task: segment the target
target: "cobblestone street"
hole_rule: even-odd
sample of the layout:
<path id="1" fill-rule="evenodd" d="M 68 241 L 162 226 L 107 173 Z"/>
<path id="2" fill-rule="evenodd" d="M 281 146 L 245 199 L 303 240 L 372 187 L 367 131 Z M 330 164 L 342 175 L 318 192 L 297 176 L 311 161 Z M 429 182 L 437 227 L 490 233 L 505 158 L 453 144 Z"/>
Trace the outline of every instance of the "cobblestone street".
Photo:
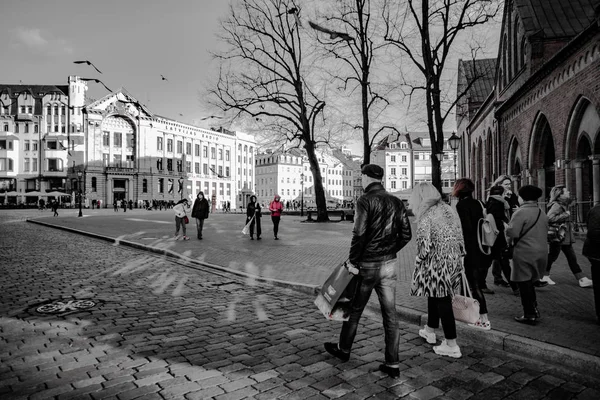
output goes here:
<path id="1" fill-rule="evenodd" d="M 27 223 L 24 219 L 25 211 L 0 213 L 1 270 L 0 287 L 0 398 L 5 399 L 262 399 L 397 398 L 430 399 L 434 398 L 537 399 L 600 399 L 600 382 L 589 377 L 492 349 L 463 345 L 461 359 L 440 358 L 417 334 L 418 326 L 401 323 L 401 374 L 399 379 L 391 379 L 376 369 L 383 358 L 383 330 L 378 315 L 369 313 L 363 318 L 350 361 L 342 363 L 325 353 L 321 343 L 336 339 L 341 324 L 326 321 L 312 303 L 312 296 L 223 273 L 191 269 L 175 261 L 79 235 Z M 51 300 L 62 300 L 64 304 L 71 300 L 91 300 L 96 305 L 84 311 L 65 305 L 62 315 L 41 314 L 37 308 Z"/>

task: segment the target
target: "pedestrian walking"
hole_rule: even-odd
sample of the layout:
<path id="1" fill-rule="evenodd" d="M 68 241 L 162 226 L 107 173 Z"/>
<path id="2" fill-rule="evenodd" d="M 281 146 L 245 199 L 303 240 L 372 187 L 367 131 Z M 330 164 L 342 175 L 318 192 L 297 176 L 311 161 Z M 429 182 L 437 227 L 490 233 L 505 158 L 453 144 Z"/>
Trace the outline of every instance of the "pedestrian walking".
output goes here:
<path id="1" fill-rule="evenodd" d="M 547 267 L 541 281 L 554 286 L 555 282 L 550 277 L 550 272 L 552 265 L 557 259 L 560 254 L 561 250 L 566 257 L 570 269 L 573 274 L 582 288 L 593 287 L 593 281 L 586 277 L 578 263 L 576 255 L 573 248 L 573 244 L 576 240 L 573 233 L 573 225 L 568 207 L 571 201 L 570 197 L 570 193 L 564 186 L 560 185 L 551 189 L 547 215 L 549 225 L 555 229 L 563 229 L 565 233 L 563 240 L 554 241 L 549 243 L 549 250 Z"/>
<path id="2" fill-rule="evenodd" d="M 484 207 L 482 203 L 471 196 L 475 188 L 474 182 L 467 178 L 461 178 L 456 181 L 453 190 L 453 195 L 459 199 L 456 208 L 460 221 L 465 250 L 464 265 L 465 274 L 473 296 L 479 302 L 480 308 L 480 318 L 475 324 L 468 324 L 474 328 L 485 330 L 491 330 L 491 324 L 488 318 L 488 313 L 486 300 L 484 294 L 485 288 L 482 287 L 481 282 L 486 275 L 492 258 L 482 252 L 478 242 L 478 233 L 479 221 L 483 218 L 484 212 Z M 488 289 L 486 293 L 494 293 Z"/>
<path id="3" fill-rule="evenodd" d="M 113 204 L 113 206 L 114 212 L 118 212 L 118 204 L 117 199 L 114 199 Z"/>
<path id="4" fill-rule="evenodd" d="M 361 277 L 352 306 L 348 321 L 343 322 L 338 343 L 324 343 L 327 352 L 344 361 L 349 359 L 361 316 L 373 290 L 377 293 L 382 312 L 385 342 L 385 363 L 379 366 L 379 370 L 386 373 L 391 377 L 398 377 L 400 372 L 399 349 L 399 329 L 395 305 L 396 291 L 396 282 L 398 270 L 397 253 L 412 239 L 411 227 L 406 210 L 401 200 L 386 192 L 381 182 L 384 172 L 380 166 L 373 164 L 366 164 L 361 169 L 364 193 L 357 201 L 356 211 L 348 264 L 350 272 L 357 274 Z"/>
<path id="5" fill-rule="evenodd" d="M 45 207 L 45 203 L 44 199 L 39 199 L 38 203 L 39 205 L 39 210 L 42 211 L 43 211 Z"/>
<path id="6" fill-rule="evenodd" d="M 257 196 L 252 195 L 249 202 L 247 206 L 246 215 L 246 225 L 252 220 L 249 227 L 250 231 L 250 239 L 254 241 L 254 229 L 256 226 L 256 232 L 257 240 L 261 240 L 261 216 L 262 216 L 260 204 L 257 201 Z"/>
<path id="7" fill-rule="evenodd" d="M 191 239 L 187 236 L 185 219 L 187 215 L 187 209 L 189 209 L 189 203 L 187 199 L 180 199 L 173 208 L 173 210 L 175 213 L 175 217 L 176 231 L 174 237 L 176 241 L 179 237 L 179 232 L 181 227 L 183 235 L 183 240 L 187 240 Z"/>
<path id="8" fill-rule="evenodd" d="M 121 202 L 121 207 L 122 207 L 124 212 L 128 211 L 127 210 L 127 203 L 125 199 L 122 199 Z"/>
<path id="9" fill-rule="evenodd" d="M 197 197 L 194 202 L 191 215 L 196 220 L 197 234 L 197 238 L 202 241 L 202 235 L 204 223 L 204 220 L 209 217 L 209 210 L 210 206 L 202 191 L 197 194 Z"/>
<path id="10" fill-rule="evenodd" d="M 540 317 L 534 283 L 540 279 L 546 267 L 547 259 L 547 246 L 548 218 L 539 208 L 537 199 L 542 196 L 542 189 L 532 185 L 525 185 L 518 190 L 522 204 L 513 215 L 506 231 L 507 237 L 513 248 L 511 280 L 518 283 L 523 311 L 523 316 L 513 318 L 518 322 L 534 325 Z"/>
<path id="11" fill-rule="evenodd" d="M 133 201 L 130 199 L 128 203 L 129 209 L 130 210 L 134 209 L 133 208 Z"/>
<path id="12" fill-rule="evenodd" d="M 513 191 L 513 182 L 509 175 L 500 175 L 494 182 L 492 187 L 501 186 L 504 190 L 502 194 L 502 197 L 509 207 L 508 222 L 516 210 L 519 206 L 518 196 Z M 510 285 L 510 263 L 508 260 L 508 269 L 507 271 L 506 261 L 504 264 L 496 259 L 493 259 L 491 269 L 494 282 L 495 285 L 503 287 L 511 287 L 515 293 L 515 284 Z M 509 275 L 505 275 L 508 271 Z M 484 285 L 483 287 L 488 287 Z"/>
<path id="13" fill-rule="evenodd" d="M 591 264 L 592 281 L 600 282 L 600 205 L 596 205 L 589 212 L 587 220 L 587 233 L 583 248 L 582 254 L 587 257 Z M 596 313 L 598 320 L 599 325 L 600 323 L 600 284 L 593 285 L 595 307 Z"/>
<path id="14" fill-rule="evenodd" d="M 511 215 L 511 208 L 504 194 L 506 190 L 503 186 L 493 186 L 490 190 L 490 194 L 486 206 L 487 213 L 493 216 L 498 231 L 498 235 L 494 244 L 491 249 L 492 268 L 499 266 L 502 274 L 498 278 L 494 272 L 494 284 L 503 287 L 511 287 L 514 295 L 519 295 L 518 285 L 510 280 L 511 271 L 510 262 L 510 256 L 508 246 L 505 235 L 505 228 L 509 223 Z M 502 273 L 506 279 L 503 280 Z"/>
<path id="15" fill-rule="evenodd" d="M 281 214 L 283 210 L 283 204 L 280 200 L 280 196 L 276 194 L 273 201 L 269 204 L 269 209 L 271 213 L 271 218 L 273 223 L 273 227 L 274 239 L 278 241 L 278 233 L 279 225 L 281 217 Z"/>
<path id="16" fill-rule="evenodd" d="M 53 213 L 54 213 L 53 216 L 55 217 L 59 216 L 58 212 L 59 204 L 56 200 L 54 200 L 51 205 Z"/>
<path id="17" fill-rule="evenodd" d="M 427 296 L 428 323 L 417 333 L 430 344 L 436 344 L 436 330 L 441 322 L 445 338 L 440 345 L 432 347 L 436 354 L 459 359 L 462 355 L 457 342 L 456 324 L 452 307 L 452 297 L 459 288 L 463 271 L 463 258 L 465 254 L 465 244 L 461 227 L 461 222 L 456 212 L 447 204 L 442 201 L 440 193 L 431 183 L 421 182 L 414 187 L 409 203 L 417 220 L 416 241 L 417 253 L 410 294 L 414 296 Z"/>

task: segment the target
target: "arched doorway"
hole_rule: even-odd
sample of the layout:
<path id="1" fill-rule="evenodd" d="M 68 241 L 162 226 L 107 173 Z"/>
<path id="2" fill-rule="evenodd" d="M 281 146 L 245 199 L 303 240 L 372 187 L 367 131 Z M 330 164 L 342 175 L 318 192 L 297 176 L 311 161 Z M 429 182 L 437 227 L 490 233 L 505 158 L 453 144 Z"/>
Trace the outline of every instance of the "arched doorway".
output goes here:
<path id="1" fill-rule="evenodd" d="M 534 178 L 534 184 L 543 190 L 542 201 L 546 202 L 552 187 L 556 185 L 555 164 L 556 158 L 554 140 L 551 128 L 545 115 L 540 113 L 534 122 L 529 151 L 529 169 Z"/>
<path id="2" fill-rule="evenodd" d="M 506 170 L 508 174 L 513 180 L 513 189 L 516 193 L 526 180 L 527 177 L 522 175 L 524 172 L 522 166 L 521 152 L 520 150 L 519 143 L 514 135 L 509 142 L 509 147 L 507 164 L 507 168 Z"/>
<path id="3" fill-rule="evenodd" d="M 600 144 L 598 138 L 600 134 L 600 117 L 596 108 L 588 99 L 582 96 L 576 102 L 569 118 L 565 156 L 570 162 L 567 178 L 568 185 L 575 194 L 578 205 L 578 214 L 585 215 L 590 205 L 600 203 Z"/>

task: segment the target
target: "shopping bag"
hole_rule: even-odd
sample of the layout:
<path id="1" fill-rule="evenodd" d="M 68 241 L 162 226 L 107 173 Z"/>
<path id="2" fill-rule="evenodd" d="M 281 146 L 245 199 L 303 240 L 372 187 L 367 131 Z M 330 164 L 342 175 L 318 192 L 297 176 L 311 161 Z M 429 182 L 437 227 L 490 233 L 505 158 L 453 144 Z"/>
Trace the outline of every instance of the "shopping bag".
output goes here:
<path id="1" fill-rule="evenodd" d="M 250 226 L 253 221 L 255 217 L 253 216 L 249 221 L 244 227 L 242 230 L 242 232 L 245 236 L 246 235 L 250 232 Z"/>
<path id="2" fill-rule="evenodd" d="M 480 306 L 478 301 L 473 298 L 466 278 L 464 270 L 461 272 L 462 286 L 465 292 L 465 296 L 456 293 L 452 299 L 452 307 L 455 320 L 471 324 L 477 322 L 480 317 L 479 310 L 480 312 Z"/>
<path id="3" fill-rule="evenodd" d="M 357 288 L 360 282 L 360 276 L 356 276 L 349 272 L 346 266 L 346 261 L 336 266 L 321 288 L 319 293 L 315 299 L 314 303 L 328 320 L 347 321 L 349 316 L 353 299 Z"/>

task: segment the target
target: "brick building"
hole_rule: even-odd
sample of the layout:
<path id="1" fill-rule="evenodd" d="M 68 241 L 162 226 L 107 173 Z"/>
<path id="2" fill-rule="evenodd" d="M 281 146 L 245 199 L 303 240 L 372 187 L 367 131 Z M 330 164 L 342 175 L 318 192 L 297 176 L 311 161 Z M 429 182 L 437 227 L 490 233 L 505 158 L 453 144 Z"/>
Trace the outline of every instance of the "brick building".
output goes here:
<path id="1" fill-rule="evenodd" d="M 494 88 L 475 113 L 470 114 L 467 122 L 458 120 L 459 132 L 463 137 L 464 172 L 476 181 L 478 196 L 483 197 L 487 188 L 501 174 L 512 175 L 516 187 L 525 184 L 533 184 L 543 188 L 545 200 L 551 187 L 564 183 L 576 197 L 580 217 L 584 215 L 590 204 L 600 202 L 600 39 L 599 0 L 510 0 L 505 3 L 499 52 L 496 65 Z M 467 78 L 463 73 L 458 82 L 465 82 Z"/>

